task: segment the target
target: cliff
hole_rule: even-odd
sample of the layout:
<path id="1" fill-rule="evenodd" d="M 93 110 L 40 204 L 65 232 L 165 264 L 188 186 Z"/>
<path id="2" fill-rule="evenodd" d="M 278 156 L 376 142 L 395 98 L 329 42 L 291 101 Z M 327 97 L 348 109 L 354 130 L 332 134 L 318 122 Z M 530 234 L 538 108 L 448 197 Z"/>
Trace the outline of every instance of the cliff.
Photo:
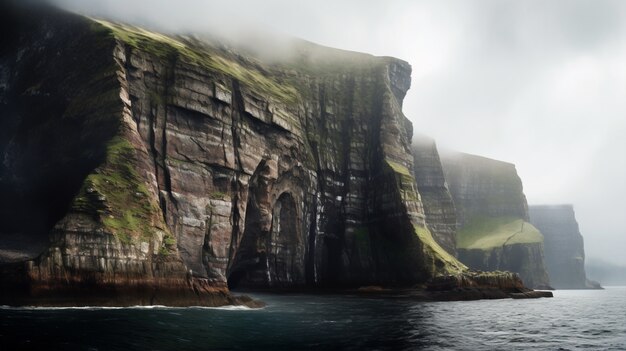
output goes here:
<path id="1" fill-rule="evenodd" d="M 456 210 L 446 182 L 438 150 L 435 141 L 431 138 L 421 135 L 416 135 L 413 139 L 412 148 L 412 152 L 414 160 L 414 171 L 417 187 L 420 194 L 423 205 L 425 217 L 427 225 L 435 239 L 443 249 L 456 257 L 456 239 L 457 223 Z"/>
<path id="2" fill-rule="evenodd" d="M 586 258 L 585 267 L 586 274 L 589 279 L 593 279 L 592 283 L 599 282 L 606 286 L 626 286 L 626 265 L 621 265 L 599 259 L 592 259 Z"/>
<path id="3" fill-rule="evenodd" d="M 4 295 L 41 299 L 80 297 L 102 304 L 221 304 L 239 302 L 228 293 L 230 287 L 268 288 L 421 284 L 440 276 L 459 275 L 468 269 L 440 247 L 431 235 L 413 173 L 414 161 L 410 148 L 412 126 L 402 113 L 402 100 L 410 84 L 410 66 L 402 60 L 330 49 L 295 39 L 290 45 L 294 55 L 269 63 L 238 47 L 193 36 L 166 35 L 139 28 L 57 12 L 14 13 L 3 10 L 4 31 L 0 64 L 0 152 L 3 161 L 0 167 L 0 257 L 0 281 Z"/>
<path id="4" fill-rule="evenodd" d="M 547 268 L 551 283 L 556 289 L 573 289 L 600 288 L 599 284 L 587 279 L 585 271 L 585 263 L 584 242 L 577 223 L 572 205 L 538 205 L 529 207 L 530 220 L 532 224 L 540 230 L 544 237 L 544 246 Z"/>
<path id="5" fill-rule="evenodd" d="M 456 209 L 458 226 L 457 241 L 458 259 L 473 269 L 482 270 L 504 270 L 519 273 L 526 286 L 540 288 L 549 288 L 549 282 L 544 260 L 543 235 L 528 221 L 529 217 L 527 203 L 520 179 L 513 164 L 462 153 L 446 153 L 441 155 L 445 175 Z"/>

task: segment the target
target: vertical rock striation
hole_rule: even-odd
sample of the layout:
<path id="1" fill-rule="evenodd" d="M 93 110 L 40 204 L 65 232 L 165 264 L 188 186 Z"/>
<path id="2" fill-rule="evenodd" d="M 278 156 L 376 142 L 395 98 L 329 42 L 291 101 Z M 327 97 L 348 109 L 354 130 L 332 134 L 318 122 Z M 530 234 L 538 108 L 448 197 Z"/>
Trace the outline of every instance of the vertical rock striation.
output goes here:
<path id="1" fill-rule="evenodd" d="M 469 223 L 473 218 L 481 216 L 498 217 L 513 217 L 528 220 L 528 211 L 526 198 L 523 192 L 522 183 L 513 164 L 479 156 L 462 153 L 446 152 L 441 155 L 442 164 L 446 179 L 456 207 L 458 225 L 463 226 Z"/>
<path id="2" fill-rule="evenodd" d="M 417 135 L 413 138 L 412 151 L 414 162 L 414 171 L 417 185 L 422 201 L 427 225 L 437 242 L 449 253 L 456 256 L 456 240 L 457 220 L 455 207 L 445 179 L 439 154 L 435 141 L 427 136 Z"/>
<path id="3" fill-rule="evenodd" d="M 505 270 L 518 273 L 526 285 L 538 288 L 549 288 L 549 283 L 544 261 L 543 235 L 528 221 L 528 208 L 521 181 L 513 164 L 462 153 L 442 154 L 442 164 L 456 210 L 459 228 L 457 236 L 457 244 L 458 258 L 471 268 L 481 270 Z"/>
<path id="4" fill-rule="evenodd" d="M 577 289 L 600 288 L 599 284 L 587 279 L 585 271 L 585 265 L 584 242 L 577 223 L 572 205 L 536 205 L 529 207 L 530 220 L 532 224 L 540 230 L 544 236 L 544 247 L 546 259 L 546 265 L 551 283 L 556 289 Z"/>

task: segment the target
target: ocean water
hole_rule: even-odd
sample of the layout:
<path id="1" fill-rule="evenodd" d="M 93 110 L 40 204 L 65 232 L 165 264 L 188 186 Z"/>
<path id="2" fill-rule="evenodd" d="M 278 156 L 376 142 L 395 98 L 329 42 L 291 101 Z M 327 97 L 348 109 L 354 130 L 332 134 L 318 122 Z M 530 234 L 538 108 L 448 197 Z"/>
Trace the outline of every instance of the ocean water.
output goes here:
<path id="1" fill-rule="evenodd" d="M 367 298 L 356 296 L 312 295 L 252 295 L 267 302 L 267 307 L 257 310 L 233 307 L 227 308 L 18 308 L 0 307 L 0 350 L 42 349 L 49 350 L 236 350 L 348 349 L 411 350 L 417 349 L 438 350 L 522 350 L 535 349 L 558 350 L 626 350 L 626 287 L 611 287 L 604 290 L 560 290 L 554 292 L 555 297 L 529 300 L 489 300 L 462 302 L 419 302 L 389 298 Z"/>

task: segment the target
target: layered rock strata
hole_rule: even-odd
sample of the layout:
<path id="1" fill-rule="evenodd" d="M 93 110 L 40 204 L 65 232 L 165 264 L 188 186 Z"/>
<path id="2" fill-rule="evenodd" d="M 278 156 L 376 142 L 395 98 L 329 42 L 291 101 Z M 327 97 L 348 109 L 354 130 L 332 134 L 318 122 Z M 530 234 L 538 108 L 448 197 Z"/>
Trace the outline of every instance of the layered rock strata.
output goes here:
<path id="1" fill-rule="evenodd" d="M 416 135 L 413 139 L 412 148 L 412 152 L 414 160 L 414 170 L 416 182 L 424 208 L 424 212 L 427 224 L 436 241 L 449 253 L 456 256 L 456 242 L 457 220 L 455 207 L 445 179 L 439 154 L 435 141 L 433 139 L 423 135 Z"/>
<path id="2" fill-rule="evenodd" d="M 519 273 L 526 285 L 538 288 L 549 288 L 549 281 L 544 261 L 543 235 L 529 221 L 528 208 L 521 181 L 513 164 L 462 153 L 447 153 L 442 155 L 442 162 L 445 175 L 455 206 L 458 224 L 457 243 L 458 258 L 472 269 L 492 271 L 501 270 Z"/>
<path id="3" fill-rule="evenodd" d="M 575 216 L 573 205 L 536 205 L 529 207 L 530 220 L 532 224 L 540 230 L 544 237 L 544 246 L 546 261 L 546 266 L 552 286 L 557 289 L 577 289 L 600 288 L 600 284 L 587 279 L 585 271 L 585 264 L 584 241 L 579 229 Z"/>
<path id="4" fill-rule="evenodd" d="M 221 43 L 211 43 L 192 36 L 169 36 L 138 28 L 61 13 L 30 12 L 26 17 L 3 10 L 7 24 L 0 59 L 0 151 L 3 161 L 0 169 L 2 258 L 1 277 L 4 293 L 41 298 L 77 293 L 117 301 L 124 295 L 129 303 L 204 304 L 236 303 L 227 287 L 266 288 L 418 284 L 440 275 L 461 275 L 467 268 L 441 248 L 432 237 L 425 215 L 413 172 L 414 161 L 410 148 L 412 126 L 402 113 L 402 100 L 410 84 L 410 65 L 396 59 L 335 50 L 300 41 L 291 42 L 290 56 L 267 64 L 249 52 Z"/>

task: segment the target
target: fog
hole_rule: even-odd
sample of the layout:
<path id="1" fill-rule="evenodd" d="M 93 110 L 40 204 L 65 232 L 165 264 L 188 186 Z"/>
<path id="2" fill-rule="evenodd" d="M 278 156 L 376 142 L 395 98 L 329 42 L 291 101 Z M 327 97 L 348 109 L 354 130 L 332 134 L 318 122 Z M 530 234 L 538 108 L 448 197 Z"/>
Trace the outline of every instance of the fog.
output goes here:
<path id="1" fill-rule="evenodd" d="M 626 46 L 626 1 L 508 1 L 504 0 L 482 1 L 295 1 L 281 0 L 257 1 L 165 1 L 143 0 L 135 1 L 55 0 L 56 4 L 78 12 L 176 31 L 221 32 L 233 33 L 256 28 L 302 38 L 333 47 L 402 58 L 413 66 L 412 87 L 405 100 L 404 111 L 417 132 L 431 135 L 444 147 L 515 163 L 524 185 L 529 204 L 573 203 L 585 242 L 587 256 L 626 265 L 626 231 L 622 218 L 626 193 Z"/>

